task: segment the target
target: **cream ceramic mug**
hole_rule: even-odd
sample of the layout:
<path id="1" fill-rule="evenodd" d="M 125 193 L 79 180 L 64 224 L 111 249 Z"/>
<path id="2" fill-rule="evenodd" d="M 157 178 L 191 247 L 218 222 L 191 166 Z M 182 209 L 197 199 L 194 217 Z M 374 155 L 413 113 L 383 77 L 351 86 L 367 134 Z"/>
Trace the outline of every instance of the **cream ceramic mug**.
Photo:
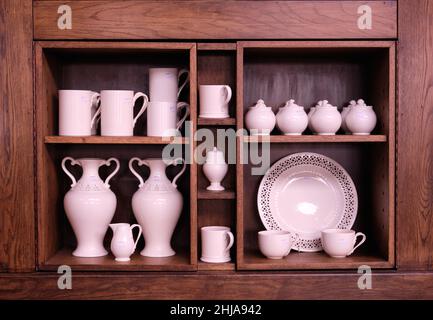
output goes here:
<path id="1" fill-rule="evenodd" d="M 299 235 L 296 234 L 292 235 L 289 231 L 275 230 L 267 230 L 263 231 L 258 231 L 258 242 L 261 253 L 269 259 L 281 259 L 289 254 L 293 246 L 297 241 L 299 239 Z"/>
<path id="2" fill-rule="evenodd" d="M 143 114 L 147 107 L 149 99 L 144 93 L 138 92 L 134 94 L 134 91 L 126 90 L 103 90 L 101 93 L 101 136 L 133 136 L 133 129 L 139 117 Z M 143 103 L 138 113 L 134 118 L 134 107 L 136 100 L 141 97 L 144 99 Z"/>
<path id="3" fill-rule="evenodd" d="M 227 85 L 200 85 L 199 89 L 200 103 L 200 118 L 229 118 L 228 105 L 232 96 L 232 92 L 231 88 Z"/>
<path id="4" fill-rule="evenodd" d="M 100 111 L 99 105 L 100 97 L 99 93 L 86 90 L 59 90 L 58 94 L 59 96 L 59 135 L 64 136 L 89 136 L 95 133 Z"/>
<path id="5" fill-rule="evenodd" d="M 201 237 L 202 251 L 201 260 L 205 262 L 212 263 L 222 263 L 231 261 L 230 254 L 230 249 L 234 243 L 234 237 L 232 233 L 228 227 L 220 226 L 209 226 L 201 228 Z"/>
<path id="6" fill-rule="evenodd" d="M 185 102 L 150 102 L 147 111 L 147 136 L 175 136 L 177 130 L 179 130 L 189 114 L 189 104 Z M 184 116 L 179 120 L 177 120 L 177 116 L 182 109 L 185 109 Z"/>
<path id="7" fill-rule="evenodd" d="M 150 101 L 155 102 L 176 102 L 182 90 L 189 81 L 189 71 L 185 69 L 181 69 L 180 71 L 176 68 L 149 68 L 149 93 Z M 179 82 L 183 74 L 186 74 L 186 77 L 183 83 L 179 87 Z"/>
<path id="8" fill-rule="evenodd" d="M 321 240 L 322 246 L 325 252 L 332 257 L 337 258 L 343 258 L 350 255 L 361 245 L 365 242 L 366 238 L 365 234 L 360 232 L 356 233 L 354 230 L 342 229 L 326 229 L 321 232 Z M 362 237 L 361 241 L 355 246 L 357 237 Z"/>

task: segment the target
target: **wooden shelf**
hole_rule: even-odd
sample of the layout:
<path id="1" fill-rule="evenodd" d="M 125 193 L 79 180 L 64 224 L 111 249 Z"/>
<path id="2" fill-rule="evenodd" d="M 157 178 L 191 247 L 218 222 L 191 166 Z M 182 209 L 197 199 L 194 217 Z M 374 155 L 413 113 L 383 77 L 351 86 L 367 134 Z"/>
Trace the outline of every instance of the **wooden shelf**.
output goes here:
<path id="1" fill-rule="evenodd" d="M 367 265 L 373 268 L 392 268 L 392 264 L 383 258 L 377 255 L 365 253 L 356 253 L 349 257 L 339 259 L 330 257 L 325 252 L 300 252 L 292 251 L 286 258 L 278 260 L 267 259 L 259 251 L 255 251 L 251 252 L 245 252 L 244 261 L 239 267 L 239 269 L 250 270 L 294 270 L 309 269 L 313 270 L 330 269 L 356 269 L 362 265 Z"/>
<path id="2" fill-rule="evenodd" d="M 176 255 L 164 258 L 151 258 L 141 256 L 137 250 L 129 262 L 117 262 L 111 254 L 103 257 L 89 258 L 73 257 L 71 249 L 63 249 L 59 251 L 45 263 L 40 266 L 40 270 L 51 271 L 57 270 L 58 266 L 63 265 L 67 265 L 76 271 L 195 271 L 195 266 L 190 264 L 190 259 L 189 254 L 185 251 L 178 251 Z"/>
<path id="3" fill-rule="evenodd" d="M 155 137 L 143 136 L 121 137 L 99 136 L 86 136 L 78 137 L 56 136 L 45 136 L 45 143 L 52 144 L 167 144 L 171 143 L 182 144 L 188 144 L 189 142 L 187 138 L 183 137 L 178 137 L 175 139 L 171 137 Z"/>
<path id="4" fill-rule="evenodd" d="M 235 199 L 236 197 L 236 195 L 234 191 L 227 190 L 219 191 L 215 191 L 201 190 L 199 191 L 198 192 L 198 199 L 212 199 L 216 200 L 221 199 Z"/>
<path id="5" fill-rule="evenodd" d="M 209 126 L 232 126 L 236 125 L 236 119 L 234 118 L 213 119 L 208 118 L 198 118 L 198 125 Z"/>
<path id="6" fill-rule="evenodd" d="M 234 262 L 220 263 L 207 263 L 199 261 L 198 264 L 198 270 L 201 271 L 235 271 L 236 267 Z"/>
<path id="7" fill-rule="evenodd" d="M 368 142 L 386 142 L 387 140 L 386 135 L 369 135 L 365 136 L 359 135 L 345 135 L 340 135 L 327 136 L 315 135 L 307 135 L 293 136 L 281 135 L 259 136 L 244 136 L 243 139 L 244 142 L 249 143 L 253 142 L 255 143 L 263 141 L 273 143 L 333 143 Z"/>

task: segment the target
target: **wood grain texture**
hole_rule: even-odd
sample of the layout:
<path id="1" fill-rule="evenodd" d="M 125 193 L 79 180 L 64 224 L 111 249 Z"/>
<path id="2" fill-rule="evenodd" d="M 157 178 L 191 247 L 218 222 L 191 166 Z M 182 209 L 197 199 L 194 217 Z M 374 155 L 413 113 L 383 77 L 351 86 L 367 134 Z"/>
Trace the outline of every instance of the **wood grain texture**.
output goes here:
<path id="1" fill-rule="evenodd" d="M 198 118 L 198 125 L 201 126 L 232 126 L 236 125 L 236 119 L 234 118 L 214 119 L 206 118 Z"/>
<path id="2" fill-rule="evenodd" d="M 243 139 L 244 142 L 258 142 L 281 143 L 335 143 L 342 142 L 340 143 L 357 142 L 386 142 L 387 140 L 386 135 L 370 135 L 366 136 L 354 135 L 338 135 L 340 134 L 332 136 L 308 135 L 292 136 L 282 135 L 258 136 L 244 136 Z"/>
<path id="3" fill-rule="evenodd" d="M 35 240 L 34 193 L 33 138 L 33 107 L 32 22 L 32 0 L 6 0 L 0 2 L 0 100 L 0 243 L 0 271 L 30 271 L 35 269 Z"/>
<path id="4" fill-rule="evenodd" d="M 182 137 L 178 137 L 174 138 L 170 137 L 158 137 L 142 136 L 122 137 L 96 136 L 80 137 L 58 136 L 46 136 L 44 139 L 45 143 L 52 144 L 171 144 L 169 143 L 178 144 L 189 144 L 189 139 Z"/>
<path id="5" fill-rule="evenodd" d="M 360 274 L 353 272 L 337 272 L 303 273 L 296 272 L 284 273 L 243 272 L 234 274 L 230 273 L 213 272 L 212 274 L 203 271 L 196 274 L 186 274 L 182 273 L 170 274 L 157 274 L 121 273 L 115 274 L 73 273 L 72 290 L 58 290 L 57 283 L 59 275 L 55 273 L 32 274 L 28 275 L 6 274 L 0 275 L 0 299 L 153 299 L 179 300 L 186 299 L 210 299 L 221 300 L 230 299 L 245 300 L 324 299 L 351 299 L 355 300 L 366 299 L 433 299 L 433 273 L 422 273 L 374 272 L 372 278 L 372 290 L 360 290 L 357 285 Z"/>
<path id="6" fill-rule="evenodd" d="M 330 257 L 322 251 L 313 253 L 292 251 L 287 257 L 277 260 L 268 259 L 262 255 L 259 251 L 249 251 L 245 253 L 244 264 L 242 265 L 238 265 L 238 269 L 243 270 L 300 270 L 304 269 L 311 270 L 350 269 L 358 269 L 359 266 L 363 265 L 367 265 L 375 269 L 389 269 L 393 267 L 393 265 L 383 258 L 377 255 L 366 252 L 356 252 L 352 255 L 343 259 L 338 259 Z"/>
<path id="7" fill-rule="evenodd" d="M 138 249 L 128 262 L 117 262 L 111 254 L 106 256 L 94 258 L 82 258 L 72 256 L 72 249 L 63 249 L 60 250 L 46 262 L 39 266 L 39 270 L 46 271 L 57 271 L 60 265 L 67 265 L 76 271 L 97 271 L 101 272 L 110 271 L 195 271 L 196 267 L 190 263 L 190 257 L 189 250 L 178 250 L 174 256 L 159 258 L 144 257 L 140 255 Z"/>
<path id="8" fill-rule="evenodd" d="M 213 191 L 203 190 L 199 190 L 198 195 L 198 199 L 202 199 L 207 200 L 211 199 L 215 200 L 220 199 L 236 199 L 236 195 L 234 191 L 227 190 L 221 191 Z"/>
<path id="9" fill-rule="evenodd" d="M 34 35 L 36 39 L 302 39 L 371 38 L 397 38 L 397 1 L 194 1 L 59 1 L 36 1 L 34 5 Z M 70 5 L 73 13 L 72 30 L 59 30 L 57 26 L 58 13 L 56 8 L 64 4 Z M 357 21 L 360 16 L 357 11 L 360 5 L 370 5 L 373 15 L 373 27 L 369 30 L 358 29 Z"/>
<path id="10" fill-rule="evenodd" d="M 402 0 L 399 4 L 399 23 L 398 66 L 398 95 L 397 180 L 397 263 L 398 268 L 423 269 L 433 270 L 433 120 L 433 2 L 425 0 L 416 1 Z"/>

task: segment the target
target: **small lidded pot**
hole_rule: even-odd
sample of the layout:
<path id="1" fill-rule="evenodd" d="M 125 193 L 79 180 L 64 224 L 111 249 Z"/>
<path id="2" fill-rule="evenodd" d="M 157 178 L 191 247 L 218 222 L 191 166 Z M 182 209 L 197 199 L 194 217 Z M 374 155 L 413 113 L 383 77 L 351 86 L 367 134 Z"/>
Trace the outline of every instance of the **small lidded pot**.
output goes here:
<path id="1" fill-rule="evenodd" d="M 276 118 L 273 112 L 271 107 L 267 107 L 261 98 L 254 106 L 250 107 L 248 111 L 245 116 L 245 122 L 247 129 L 249 129 L 251 135 L 269 135 L 274 128 L 276 123 Z"/>
<path id="2" fill-rule="evenodd" d="M 375 127 L 377 122 L 377 118 L 372 106 L 367 106 L 363 99 L 359 99 L 356 104 L 352 106 L 346 117 L 346 125 L 348 129 L 352 134 L 357 135 L 369 135 L 373 131 Z"/>
<path id="3" fill-rule="evenodd" d="M 203 166 L 203 172 L 207 178 L 211 183 L 207 188 L 207 190 L 214 191 L 222 191 L 226 189 L 221 185 L 221 182 L 224 178 L 228 170 L 228 166 L 225 161 L 223 152 L 214 147 L 213 150 L 207 151 L 205 163 Z"/>
<path id="4" fill-rule="evenodd" d="M 313 131 L 320 135 L 334 135 L 339 130 L 342 121 L 340 113 L 336 106 L 329 104 L 327 100 L 322 100 L 324 101 L 320 101 L 314 113 L 311 117 L 311 124 Z"/>
<path id="5" fill-rule="evenodd" d="M 291 99 L 282 107 L 280 107 L 278 112 L 276 116 L 277 125 L 281 132 L 285 135 L 300 135 L 304 132 L 308 125 L 308 117 L 303 107 L 295 104 L 295 100 Z"/>
<path id="6" fill-rule="evenodd" d="M 346 134 L 351 134 L 351 133 L 347 127 L 346 122 L 346 117 L 349 112 L 354 105 L 356 105 L 356 101 L 355 100 L 351 100 L 348 106 L 344 107 L 343 108 L 341 112 L 342 121 L 341 128 Z"/>

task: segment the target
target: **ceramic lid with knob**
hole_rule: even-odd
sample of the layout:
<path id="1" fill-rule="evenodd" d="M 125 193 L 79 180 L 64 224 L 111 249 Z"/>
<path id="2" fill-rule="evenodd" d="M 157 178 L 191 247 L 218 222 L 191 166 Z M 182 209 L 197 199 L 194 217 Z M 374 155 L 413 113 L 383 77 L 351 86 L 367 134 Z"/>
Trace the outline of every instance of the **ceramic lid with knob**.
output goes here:
<path id="1" fill-rule="evenodd" d="M 206 163 L 211 164 L 226 164 L 224 156 L 224 153 L 221 151 L 216 147 L 212 148 L 214 149 L 208 151 L 206 155 Z"/>
<path id="2" fill-rule="evenodd" d="M 286 109 L 290 108 L 294 108 L 298 109 L 300 108 L 304 109 L 304 107 L 302 106 L 300 106 L 296 104 L 294 99 L 289 99 L 291 100 L 286 101 L 285 105 L 279 108 L 279 110 L 282 110 L 288 108 Z"/>
<path id="3" fill-rule="evenodd" d="M 264 102 L 264 100 L 260 99 L 259 99 L 256 104 L 250 107 L 250 109 L 255 108 L 268 108 Z"/>
<path id="4" fill-rule="evenodd" d="M 334 106 L 327 101 L 329 100 L 323 100 L 319 101 L 317 106 L 315 107 L 320 108 L 336 108 L 336 106 Z"/>
<path id="5" fill-rule="evenodd" d="M 367 106 L 364 100 L 362 99 L 358 99 L 356 103 L 357 104 L 352 105 L 356 107 L 361 107 L 372 108 L 372 106 Z"/>

